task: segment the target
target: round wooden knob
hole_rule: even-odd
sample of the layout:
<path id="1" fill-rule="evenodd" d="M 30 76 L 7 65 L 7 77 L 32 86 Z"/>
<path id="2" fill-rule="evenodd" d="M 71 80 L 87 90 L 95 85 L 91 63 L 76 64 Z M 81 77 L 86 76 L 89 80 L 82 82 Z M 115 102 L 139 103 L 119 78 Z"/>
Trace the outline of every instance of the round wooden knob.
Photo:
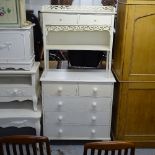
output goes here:
<path id="1" fill-rule="evenodd" d="M 93 92 L 96 93 L 97 93 L 98 89 L 99 88 L 93 88 Z"/>
<path id="2" fill-rule="evenodd" d="M 59 100 L 58 105 L 60 108 L 63 104 L 63 102 L 61 101 L 60 102 Z"/>
<path id="3" fill-rule="evenodd" d="M 97 105 L 97 103 L 95 102 L 94 103 L 93 101 L 92 106 L 94 109 Z"/>
<path id="4" fill-rule="evenodd" d="M 63 89 L 64 88 L 60 87 L 58 89 L 58 93 L 62 93 Z"/>
<path id="5" fill-rule="evenodd" d="M 92 129 L 91 133 L 94 134 L 96 133 L 95 129 Z"/>
<path id="6" fill-rule="evenodd" d="M 62 121 L 63 120 L 63 116 L 60 115 L 58 118 L 59 121 Z"/>
<path id="7" fill-rule="evenodd" d="M 61 130 L 60 128 L 58 132 L 60 133 L 58 134 L 60 134 L 64 133 L 63 132 L 62 128 Z"/>
<path id="8" fill-rule="evenodd" d="M 96 116 L 92 116 L 92 121 L 95 121 L 96 120 Z"/>

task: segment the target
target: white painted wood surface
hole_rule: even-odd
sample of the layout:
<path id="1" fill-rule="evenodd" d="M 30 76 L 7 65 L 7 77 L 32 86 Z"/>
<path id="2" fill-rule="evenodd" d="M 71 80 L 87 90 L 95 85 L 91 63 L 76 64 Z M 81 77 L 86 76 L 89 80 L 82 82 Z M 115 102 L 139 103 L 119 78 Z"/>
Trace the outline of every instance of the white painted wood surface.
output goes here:
<path id="1" fill-rule="evenodd" d="M 36 129 L 36 134 L 39 135 L 40 135 L 40 131 L 41 127 L 40 123 L 41 113 L 41 106 L 42 105 L 38 104 L 38 109 L 35 113 L 33 110 L 31 101 L 26 101 L 20 102 L 14 101 L 12 102 L 1 102 L 0 105 L 0 127 L 4 128 L 9 127 L 15 127 L 19 128 L 24 127 L 31 127 Z"/>
<path id="2" fill-rule="evenodd" d="M 35 62 L 33 66 L 30 71 L 12 70 L 0 70 L 0 90 L 1 88 L 0 95 L 0 101 L 3 102 L 8 102 L 16 100 L 19 101 L 30 100 L 34 101 L 32 103 L 34 111 L 37 111 L 37 108 L 38 98 L 40 94 L 39 77 L 39 62 Z"/>
<path id="3" fill-rule="evenodd" d="M 49 62 L 49 49 L 60 50 L 94 50 L 105 51 L 107 52 L 106 69 L 107 70 L 111 71 L 112 49 L 113 42 L 114 22 L 115 8 L 111 6 L 63 6 L 43 5 L 41 12 L 41 17 L 43 32 L 44 48 L 45 70 L 49 69 L 48 61 Z"/>
<path id="4" fill-rule="evenodd" d="M 44 134 L 52 139 L 82 139 L 89 140 L 98 139 L 110 140 L 111 116 L 112 105 L 113 95 L 113 84 L 115 80 L 111 72 L 111 79 L 108 72 L 101 70 L 55 70 L 44 72 L 41 78 L 42 84 L 43 122 L 43 128 Z"/>
<path id="5" fill-rule="evenodd" d="M 110 140 L 111 117 L 112 111 L 113 91 L 113 87 L 115 80 L 111 71 L 112 48 L 113 38 L 113 29 L 115 9 L 113 7 L 91 6 L 43 6 L 42 11 L 42 23 L 44 43 L 44 54 L 45 70 L 41 77 L 42 85 L 43 122 L 43 133 L 51 139 L 66 140 L 76 139 L 85 140 Z M 48 65 L 49 61 L 49 49 L 54 50 L 91 50 L 96 50 L 107 51 L 106 70 L 85 70 L 87 69 L 79 70 L 50 70 Z"/>
<path id="6" fill-rule="evenodd" d="M 31 25 L 21 28 L 0 28 L 0 68 L 3 69 L 11 68 L 18 69 L 31 70 L 31 68 L 34 62 L 34 49 L 33 30 L 33 25 Z"/>

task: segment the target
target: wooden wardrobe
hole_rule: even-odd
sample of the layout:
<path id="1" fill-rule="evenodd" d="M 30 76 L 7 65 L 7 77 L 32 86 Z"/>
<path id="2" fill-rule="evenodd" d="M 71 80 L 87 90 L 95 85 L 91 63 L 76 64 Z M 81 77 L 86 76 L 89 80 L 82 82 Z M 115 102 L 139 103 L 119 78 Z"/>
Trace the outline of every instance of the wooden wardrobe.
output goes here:
<path id="1" fill-rule="evenodd" d="M 115 84 L 113 111 L 113 123 L 112 134 L 114 139 L 121 140 L 127 140 L 135 142 L 137 146 L 146 147 L 155 147 L 155 0 L 120 0 L 118 3 L 118 8 L 116 24 L 116 34 L 114 47 L 114 51 L 113 72 L 118 82 Z"/>

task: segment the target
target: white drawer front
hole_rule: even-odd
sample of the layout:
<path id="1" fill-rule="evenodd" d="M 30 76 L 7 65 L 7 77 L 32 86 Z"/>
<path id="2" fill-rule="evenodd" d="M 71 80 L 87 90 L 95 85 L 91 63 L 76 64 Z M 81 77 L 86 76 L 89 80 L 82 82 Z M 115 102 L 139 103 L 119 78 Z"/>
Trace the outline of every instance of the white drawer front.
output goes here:
<path id="1" fill-rule="evenodd" d="M 74 112 L 70 111 L 72 112 L 46 112 L 44 115 L 44 121 L 48 124 L 59 124 L 59 125 L 63 124 L 86 125 L 110 125 L 111 123 L 111 113 L 110 111 L 102 112 L 96 112 L 92 113 L 86 112 Z"/>
<path id="2" fill-rule="evenodd" d="M 79 96 L 87 96 L 102 97 L 112 97 L 113 93 L 113 84 L 99 84 L 101 85 L 97 84 L 79 84 Z"/>
<path id="3" fill-rule="evenodd" d="M 77 94 L 77 85 L 73 84 L 67 84 L 59 83 L 61 84 L 56 84 L 52 83 L 54 84 L 47 84 L 43 85 L 43 96 L 45 95 L 64 96 L 76 96 Z"/>
<path id="4" fill-rule="evenodd" d="M 1 87 L 0 96 L 3 97 L 20 97 L 29 96 L 33 96 L 34 92 L 33 93 L 33 89 L 30 85 L 29 87 L 12 87 L 14 88 L 8 87 Z"/>
<path id="5" fill-rule="evenodd" d="M 49 25 L 77 25 L 77 15 L 71 15 L 73 14 L 68 15 L 62 14 L 56 14 L 46 13 L 44 17 L 43 16 L 44 20 L 44 24 Z"/>
<path id="6" fill-rule="evenodd" d="M 103 15 L 105 16 L 99 15 L 80 15 L 80 19 L 78 23 L 80 25 L 109 25 L 110 27 L 111 23 L 112 20 L 110 15 Z"/>
<path id="7" fill-rule="evenodd" d="M 111 98 L 100 98 L 82 97 L 57 97 L 46 95 L 45 94 L 43 101 L 43 106 L 45 111 L 53 111 L 58 112 L 73 111 L 77 112 L 76 111 L 86 112 L 85 111 L 89 112 L 104 111 L 109 111 L 111 110 L 112 100 Z"/>
<path id="8" fill-rule="evenodd" d="M 44 136 L 47 136 L 51 138 L 52 139 L 89 139 L 101 139 L 110 140 L 110 126 L 70 126 L 66 126 L 50 125 L 45 123 L 44 126 Z"/>

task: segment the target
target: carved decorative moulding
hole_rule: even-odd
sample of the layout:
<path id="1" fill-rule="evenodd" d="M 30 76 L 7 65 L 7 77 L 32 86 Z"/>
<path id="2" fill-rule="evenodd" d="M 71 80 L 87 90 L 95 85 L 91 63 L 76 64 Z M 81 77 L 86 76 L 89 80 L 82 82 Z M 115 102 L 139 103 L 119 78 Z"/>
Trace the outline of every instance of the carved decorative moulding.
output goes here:
<path id="1" fill-rule="evenodd" d="M 72 12 L 88 13 L 109 13 L 107 14 L 113 13 L 111 14 L 115 13 L 115 8 L 112 6 L 78 6 L 62 5 L 44 5 L 42 8 L 42 12 L 70 12 L 74 13 Z"/>
<path id="2" fill-rule="evenodd" d="M 78 26 L 77 25 L 75 26 L 69 26 L 71 25 L 67 26 L 66 25 L 64 26 L 52 26 L 50 25 L 46 27 L 47 29 L 47 31 L 53 31 L 57 32 L 62 31 L 106 31 L 104 30 L 109 31 L 110 31 L 110 27 L 111 28 L 109 25 L 97 26 L 92 26 L 84 25 L 80 26 L 82 25 Z"/>

